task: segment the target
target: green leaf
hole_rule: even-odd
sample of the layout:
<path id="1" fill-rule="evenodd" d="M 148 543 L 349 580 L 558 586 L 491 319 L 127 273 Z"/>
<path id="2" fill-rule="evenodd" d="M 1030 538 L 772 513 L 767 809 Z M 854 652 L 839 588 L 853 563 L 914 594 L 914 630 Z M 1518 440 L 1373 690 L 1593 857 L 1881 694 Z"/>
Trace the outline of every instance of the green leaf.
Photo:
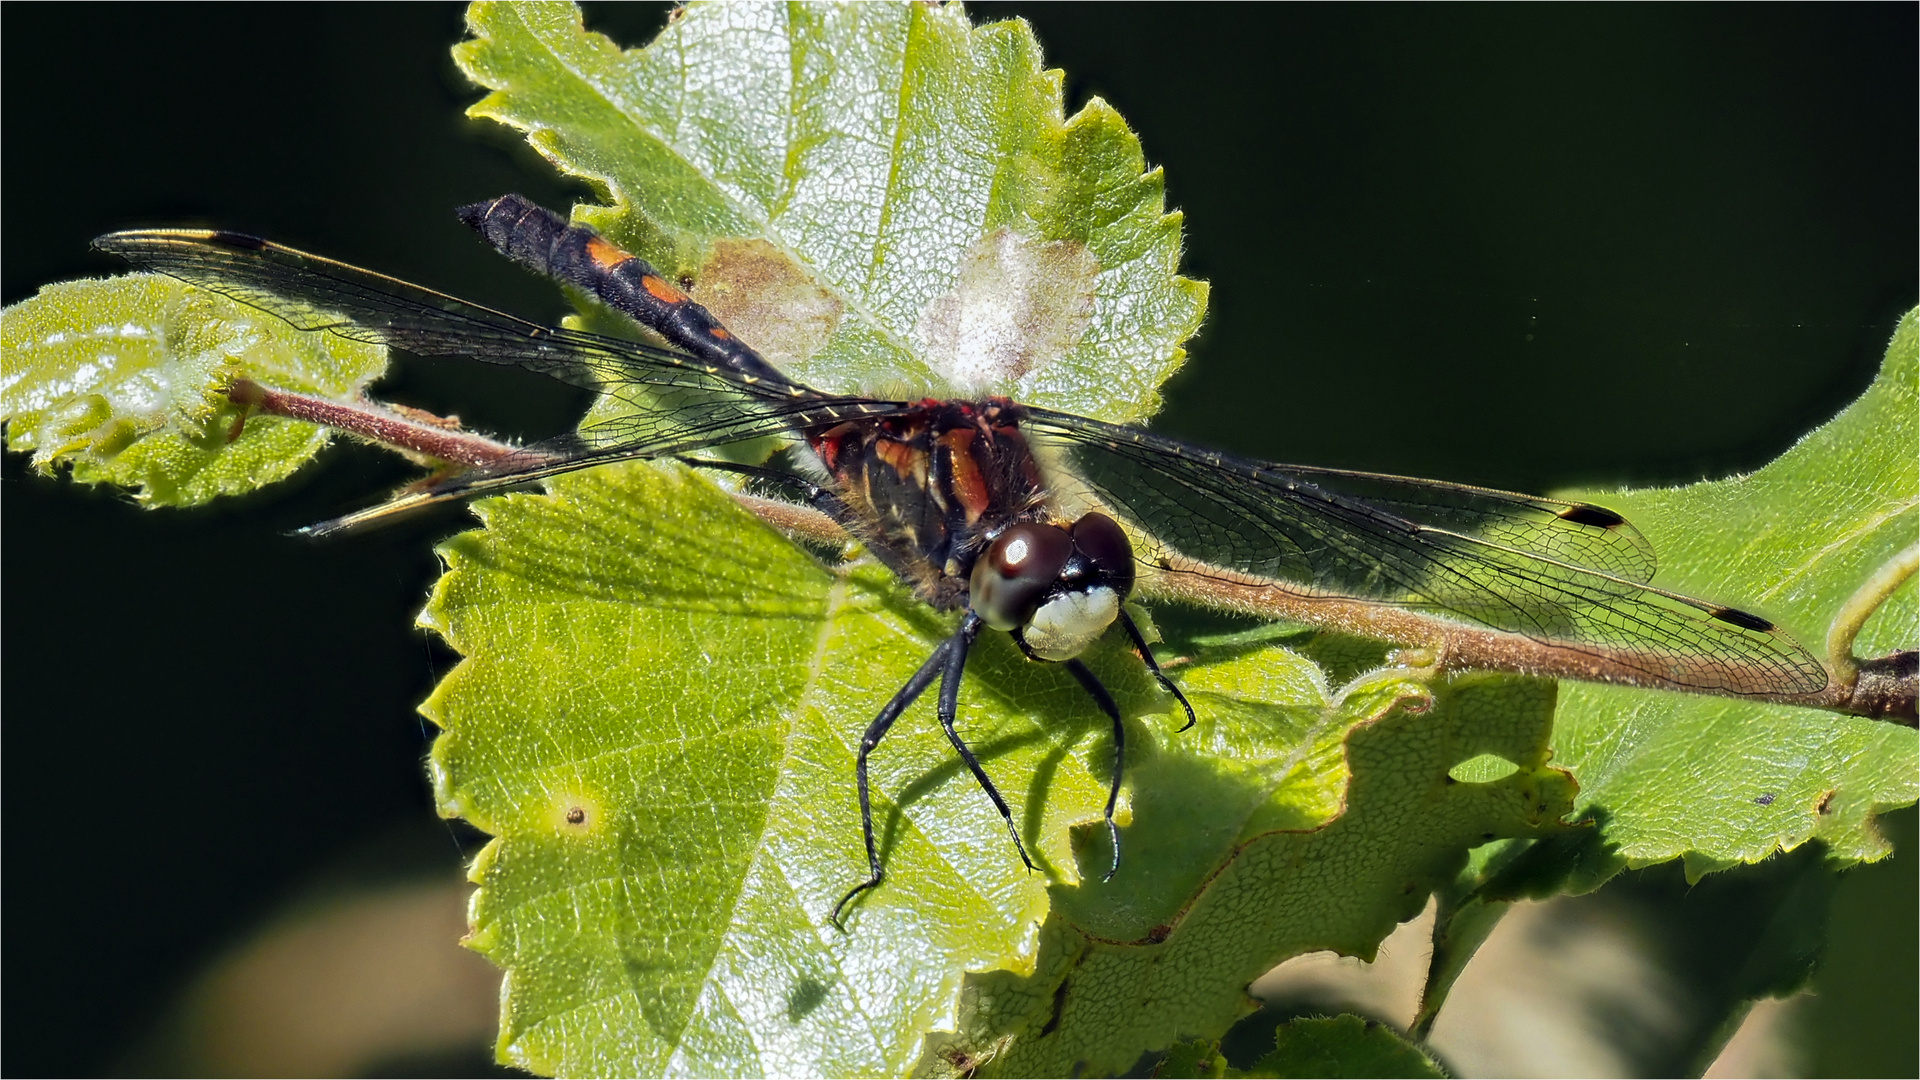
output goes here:
<path id="1" fill-rule="evenodd" d="M 827 1073 L 1116 1071 L 1182 1038 L 1216 1036 L 1250 1007 L 1241 987 L 1285 957 L 1326 947 L 1365 957 L 1436 888 L 1458 888 L 1470 847 L 1494 838 L 1560 836 L 1575 784 L 1548 764 L 1553 688 L 1526 680 L 1475 675 L 1433 689 L 1387 670 L 1336 693 L 1307 656 L 1249 638 L 1200 649 L 1180 675 L 1203 720 L 1180 736 L 1135 658 L 1109 641 L 1089 657 L 1129 718 L 1123 869 L 1099 884 L 1109 850 L 1098 822 L 1112 746 L 1106 726 L 1072 682 L 990 638 L 968 670 L 960 726 L 1006 794 L 1040 874 L 1023 873 L 1000 824 L 920 705 L 905 715 L 873 762 L 887 884 L 860 899 L 844 936 L 824 921 L 835 899 L 863 874 L 852 772 L 859 731 L 951 627 L 872 566 L 821 567 L 698 480 L 633 465 L 555 482 L 550 498 L 518 496 L 481 505 L 489 529 L 446 546 L 449 573 L 422 619 L 468 657 L 426 708 L 447 729 L 434 754 L 441 806 L 497 834 L 477 868 L 473 943 L 509 971 L 500 1052 L 525 1068 L 566 1073 Z M 1205 289 L 1175 276 L 1179 227 L 1119 118 L 1097 101 L 1069 120 L 1024 25 L 970 28 L 957 8 L 693 5 L 648 49 L 624 52 L 583 28 L 571 6 L 478 4 L 458 62 L 493 92 L 472 111 L 523 128 L 536 149 L 613 200 L 575 215 L 654 262 L 794 375 L 827 389 L 946 395 L 956 384 L 1122 421 L 1144 417 L 1197 320 Z M 1543 846 L 1553 883 L 1603 880 L 1615 863 L 1587 828 L 1580 843 Z M 1019 355 L 957 348 L 998 334 L 1039 345 Z"/>
<path id="2" fill-rule="evenodd" d="M 1379 1023 L 1349 1014 L 1331 1018 L 1303 1018 L 1281 1024 L 1276 1031 L 1276 1048 L 1247 1071 L 1246 1076 L 1273 1077 L 1404 1077 L 1437 1078 L 1448 1075 L 1425 1053 Z"/>
<path id="3" fill-rule="evenodd" d="M 1322 718 L 1279 763 L 1247 762 L 1247 774 L 1267 781 L 1236 807 L 1215 775 L 1245 763 L 1209 731 L 1191 743 L 1170 735 L 1154 756 L 1131 768 L 1135 822 L 1122 843 L 1148 881 L 1057 886 L 1032 975 L 995 972 L 970 978 L 957 1032 L 931 1037 L 920 1071 L 939 1074 L 958 1054 L 984 1075 L 1113 1074 L 1127 1069 L 1142 1053 L 1194 1037 L 1213 1040 L 1253 1007 L 1243 988 L 1283 958 L 1326 949 L 1367 959 L 1395 924 L 1413 916 L 1463 869 L 1467 848 L 1496 838 L 1555 836 L 1575 794 L 1567 774 L 1547 764 L 1554 684 L 1480 673 L 1430 687 L 1393 668 L 1357 680 L 1337 701 L 1294 696 L 1292 707 Z M 1272 719 L 1290 695 L 1255 681 L 1287 655 L 1274 650 L 1189 670 L 1182 680 L 1203 716 L 1243 714 L 1248 732 L 1261 711 Z M 1487 783 L 1460 783 L 1446 774 L 1459 763 L 1490 752 L 1518 766 L 1509 776 Z M 1175 847 L 1202 872 L 1183 878 Z M 1340 802 L 1298 806 L 1313 795 Z M 1336 746 L 1346 767 L 1330 766 Z"/>
<path id="4" fill-rule="evenodd" d="M 1144 419 L 1158 408 L 1158 385 L 1180 365 L 1205 308 L 1206 286 L 1177 276 L 1181 216 L 1164 212 L 1164 184 L 1119 116 L 1098 98 L 1064 118 L 1060 73 L 1042 69 L 1038 46 L 1024 22 L 971 27 L 961 8 L 898 4 L 689 6 L 648 49 L 625 51 L 584 28 L 571 4 L 475 4 L 468 15 L 475 39 L 455 50 L 461 69 L 493 91 L 469 112 L 526 130 L 530 143 L 558 167 L 605 190 L 613 206 L 576 208 L 575 216 L 673 275 L 693 278 L 693 295 L 790 373 L 820 389 L 884 391 L 898 397 L 988 392 L 1122 422 Z"/>
<path id="5" fill-rule="evenodd" d="M 1638 865 L 1687 856 L 1690 877 L 1820 838 L 1841 862 L 1880 858 L 1890 850 L 1871 824 L 1874 815 L 1920 796 L 1920 764 L 1914 729 L 1798 707 L 1568 683 L 1554 739 L 1557 762 L 1581 781 L 1581 811 L 1596 816 L 1615 860 Z M 1664 562 L 1658 585 L 1762 613 L 1817 650 L 1840 603 L 1920 531 L 1920 432 L 1916 431 L 1917 395 L 1916 313 L 1900 322 L 1877 380 L 1859 400 L 1767 466 L 1750 475 L 1674 489 L 1578 494 L 1624 513 L 1652 539 Z M 1854 651 L 1867 658 L 1919 645 L 1915 582 L 1911 580 L 1868 623 Z"/>
<path id="6" fill-rule="evenodd" d="M 510 971 L 502 1051 L 516 1065 L 554 1073 L 901 1073 L 958 998 L 966 972 L 1001 967 L 1010 992 L 984 996 L 1027 1006 L 1005 1021 L 1029 1032 L 1047 1026 L 1060 984 L 1076 981 L 1041 1050 L 1100 1043 L 1101 1063 L 1122 1068 L 1170 1030 L 1222 1029 L 1245 1009 L 1242 986 L 1285 954 L 1330 946 L 1363 956 L 1487 835 L 1543 835 L 1572 803 L 1572 785 L 1545 763 L 1552 686 L 1481 675 L 1432 691 L 1391 672 L 1364 681 L 1335 705 L 1306 659 L 1274 648 L 1192 666 L 1183 679 L 1204 719 L 1184 735 L 1132 654 L 1110 641 L 1088 658 L 1130 716 L 1130 818 L 1120 875 L 1098 883 L 1109 854 L 1098 822 L 1111 750 L 1105 723 L 1064 671 L 1028 662 L 999 637 L 984 640 L 963 688 L 960 727 L 1007 794 L 1042 875 L 1022 872 L 999 821 L 921 707 L 908 713 L 873 760 L 887 882 L 857 905 L 845 935 L 825 922 L 834 900 L 863 874 L 851 771 L 860 729 L 948 626 L 874 567 L 832 574 L 698 478 L 638 464 L 559 479 L 551 496 L 514 496 L 479 504 L 488 527 L 443 547 L 448 569 L 423 620 L 467 656 L 426 707 L 445 729 L 432 755 L 442 807 L 497 835 L 476 867 L 473 944 Z M 927 1053 L 983 1063 L 1008 1032 L 971 1029 Z M 1521 766 L 1488 785 L 1451 782 L 1447 769 L 1484 752 Z M 1182 990 L 1158 1024 L 1112 1034 L 1167 984 Z"/>
<path id="7" fill-rule="evenodd" d="M 184 506 L 253 490 L 291 474 L 331 441 L 327 430 L 273 416 L 250 416 L 235 438 L 243 413 L 226 398 L 225 389 L 242 376 L 290 389 L 342 399 L 353 397 L 384 368 L 385 350 L 330 335 L 301 333 L 277 318 L 160 275 L 135 274 L 113 279 L 54 284 L 0 314 L 0 415 L 7 420 L 8 449 L 33 452 L 33 464 L 44 473 L 68 464 L 76 481 L 136 487 L 136 498 L 150 506 Z"/>
<path id="8" fill-rule="evenodd" d="M 1158 1080 L 1219 1080 L 1229 1075 L 1230 1067 L 1219 1051 L 1218 1043 L 1195 1041 L 1175 1044 L 1151 1074 Z"/>
<path id="9" fill-rule="evenodd" d="M 432 752 L 441 807 L 497 835 L 476 867 L 473 944 L 510 971 L 501 1052 L 517 1065 L 552 1074 L 897 1074 L 952 1005 L 963 972 L 1030 952 L 1048 876 L 1077 873 L 1068 825 L 1099 818 L 1111 750 L 1105 723 L 1065 671 L 1030 664 L 999 636 L 983 642 L 962 696 L 961 728 L 1008 795 L 1043 874 L 1022 872 L 999 818 L 958 765 L 923 704 L 902 722 L 875 758 L 876 809 L 889 880 L 856 908 L 844 935 L 825 921 L 835 899 L 864 875 L 852 774 L 858 733 L 952 619 L 935 615 L 870 566 L 839 577 L 744 512 L 703 479 L 639 464 L 561 478 L 550 496 L 514 496 L 478 505 L 488 529 L 453 539 L 441 550 L 449 566 L 423 619 L 467 657 L 425 707 L 446 730 Z M 1089 659 L 1132 712 L 1162 703 L 1127 651 L 1111 644 Z"/>

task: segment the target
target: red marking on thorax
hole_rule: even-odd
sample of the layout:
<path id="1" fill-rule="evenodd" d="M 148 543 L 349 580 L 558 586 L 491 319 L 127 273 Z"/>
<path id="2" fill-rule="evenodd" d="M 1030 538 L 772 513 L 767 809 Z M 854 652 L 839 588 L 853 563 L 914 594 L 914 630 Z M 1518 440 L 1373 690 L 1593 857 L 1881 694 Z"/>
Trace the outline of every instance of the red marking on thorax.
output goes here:
<path id="1" fill-rule="evenodd" d="M 906 443 L 886 438 L 882 438 L 875 441 L 873 449 L 876 457 L 893 469 L 896 474 L 905 477 L 910 474 L 916 454 L 913 448 Z"/>
<path id="2" fill-rule="evenodd" d="M 989 506 L 991 496 L 985 478 L 973 453 L 976 432 L 969 428 L 954 428 L 940 436 L 940 441 L 948 450 L 952 481 L 952 491 L 964 510 L 969 524 L 976 523 Z"/>

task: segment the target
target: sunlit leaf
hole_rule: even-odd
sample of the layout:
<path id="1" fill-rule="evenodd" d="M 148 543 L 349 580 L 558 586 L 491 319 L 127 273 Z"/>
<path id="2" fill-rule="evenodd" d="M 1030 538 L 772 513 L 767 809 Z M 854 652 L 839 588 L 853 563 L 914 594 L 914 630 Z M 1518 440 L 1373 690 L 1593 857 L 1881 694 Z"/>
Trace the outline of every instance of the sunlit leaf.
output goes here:
<path id="1" fill-rule="evenodd" d="M 610 195 L 612 207 L 580 207 L 575 215 L 672 274 L 693 279 L 695 296 L 801 380 L 828 390 L 884 390 L 899 397 L 989 391 L 1116 421 L 1141 420 L 1157 409 L 1159 384 L 1184 361 L 1183 341 L 1199 327 L 1207 288 L 1177 275 L 1181 216 L 1165 212 L 1162 176 L 1147 171 L 1138 141 L 1111 107 L 1096 98 L 1070 118 L 1063 114 L 1060 72 L 1045 70 L 1030 30 L 1015 21 L 972 28 L 961 8 L 911 4 L 690 6 L 649 49 L 624 51 L 584 27 L 571 4 L 475 4 L 468 17 L 476 38 L 455 51 L 463 70 L 493 91 L 470 111 L 526 131 L 532 145 L 565 172 L 590 179 Z"/>
<path id="2" fill-rule="evenodd" d="M 1603 835 L 1618 857 L 1640 865 L 1686 855 L 1694 872 L 1760 859 L 1818 836 L 1839 860 L 1877 859 L 1889 850 L 1870 822 L 1880 810 L 1912 803 L 1920 793 L 1920 758 L 1913 729 L 1810 709 L 1568 683 L 1563 689 L 1554 760 L 1581 780 L 1581 808 L 1604 818 Z M 1657 584 L 1759 612 L 1819 651 L 1837 608 L 1873 571 L 1920 535 L 1920 395 L 1915 313 L 1899 324 L 1877 380 L 1858 401 L 1772 463 L 1750 475 L 1667 490 L 1578 494 L 1626 513 L 1654 542 L 1664 562 Z M 1920 646 L 1920 608 L 1911 579 L 1867 624 L 1853 651 L 1865 658 Z"/>
<path id="3" fill-rule="evenodd" d="M 191 505 L 253 490 L 291 474 L 331 441 L 329 431 L 304 423 L 268 416 L 243 417 L 224 390 L 242 376 L 332 398 L 351 398 L 385 367 L 385 350 L 325 334 L 303 334 L 274 317 L 167 277 L 135 273 L 121 278 L 57 283 L 0 313 L 0 413 L 7 421 L 8 449 L 33 452 L 33 464 L 45 473 L 64 463 L 77 481 L 128 486 L 148 506 Z"/>
<path id="4" fill-rule="evenodd" d="M 965 680 L 960 726 L 1006 794 L 1040 873 L 1024 872 L 998 819 L 920 705 L 906 714 L 873 760 L 887 883 L 856 904 L 845 935 L 826 922 L 834 900 L 863 875 L 852 761 L 864 725 L 951 627 L 874 566 L 824 563 L 768 531 L 702 480 L 638 464 L 557 481 L 549 494 L 483 503 L 488 529 L 447 545 L 448 572 L 423 618 L 468 657 L 427 706 L 447 731 L 434 750 L 441 805 L 497 835 L 475 870 L 474 944 L 509 971 L 501 1054 L 526 1068 L 565 1073 L 824 1074 L 1115 1072 L 1186 1037 L 1215 1038 L 1249 1007 L 1242 988 L 1280 959 L 1323 948 L 1367 957 L 1394 925 L 1460 877 L 1472 847 L 1503 837 L 1578 836 L 1600 851 L 1603 832 L 1561 824 L 1576 795 L 1554 735 L 1551 685 L 1478 675 L 1431 687 L 1389 670 L 1337 691 L 1307 655 L 1250 641 L 1200 650 L 1179 673 L 1202 719 L 1182 735 L 1135 657 L 1110 641 L 1088 657 L 1130 718 L 1122 871 L 1102 883 L 1109 847 L 1098 823 L 1112 743 L 1105 723 L 1061 670 L 1029 664 L 998 636 L 985 640 Z M 460 64 L 493 92 L 473 111 L 517 126 L 559 167 L 601 185 L 614 205 L 575 213 L 683 280 L 744 338 L 811 384 L 905 394 L 994 391 L 1116 420 L 1145 417 L 1198 316 L 1203 289 L 1174 276 L 1179 231 L 1125 126 L 1100 102 L 1069 119 L 1023 25 L 971 28 L 957 8 L 693 5 L 649 49 L 626 51 L 583 29 L 570 5 L 476 5 Z M 1753 582 L 1730 579 L 1710 594 L 1740 604 Z M 967 344 L 1017 339 L 1028 352 Z"/>

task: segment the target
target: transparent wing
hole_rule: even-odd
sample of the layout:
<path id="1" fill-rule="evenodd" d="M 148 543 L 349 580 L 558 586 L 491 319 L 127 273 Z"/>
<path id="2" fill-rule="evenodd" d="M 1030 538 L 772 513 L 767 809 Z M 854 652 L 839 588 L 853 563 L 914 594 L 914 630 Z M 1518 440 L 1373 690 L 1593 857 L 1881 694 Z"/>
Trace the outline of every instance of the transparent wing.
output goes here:
<path id="1" fill-rule="evenodd" d="M 1744 693 L 1805 693 L 1825 687 L 1825 670 L 1791 637 L 1757 616 L 1653 588 L 1645 583 L 1655 567 L 1646 539 L 1618 515 L 1599 507 L 1415 479 L 1275 465 L 1202 450 L 1137 430 L 1033 407 L 1027 424 L 1034 440 L 1063 454 L 1065 467 L 1096 496 L 1169 551 L 1237 573 L 1289 583 L 1327 595 L 1405 607 L 1593 652 L 1678 686 Z"/>
<path id="2" fill-rule="evenodd" d="M 200 230 L 140 230 L 103 235 L 95 247 L 268 312 L 303 330 L 330 332 L 352 340 L 381 344 L 420 354 L 457 356 L 530 370 L 616 398 L 626 406 L 619 415 L 432 483 L 382 506 L 312 527 L 309 533 L 327 533 L 436 502 L 462 498 L 605 462 L 673 454 L 850 418 L 896 412 L 898 403 L 825 395 L 797 383 L 747 375 L 675 352 L 634 342 L 535 323 L 376 273 L 241 234 Z"/>

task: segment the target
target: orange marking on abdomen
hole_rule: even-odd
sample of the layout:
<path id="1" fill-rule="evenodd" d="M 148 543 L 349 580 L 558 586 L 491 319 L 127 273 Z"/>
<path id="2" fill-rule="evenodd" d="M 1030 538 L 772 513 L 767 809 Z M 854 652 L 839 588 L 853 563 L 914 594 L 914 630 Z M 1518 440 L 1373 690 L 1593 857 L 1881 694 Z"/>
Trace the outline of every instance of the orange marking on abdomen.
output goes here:
<path id="1" fill-rule="evenodd" d="M 712 337 L 721 340 L 730 340 L 732 337 L 728 331 L 721 327 L 716 326 L 710 328 L 709 332 Z"/>
<path id="2" fill-rule="evenodd" d="M 586 248 L 588 255 L 595 263 L 604 269 L 610 270 L 634 257 L 596 236 L 587 239 Z"/>
<path id="3" fill-rule="evenodd" d="M 949 450 L 953 492 L 961 504 L 969 524 L 976 523 L 989 505 L 990 498 L 985 479 L 972 452 L 975 432 L 970 429 L 956 428 L 942 435 L 941 440 Z"/>
<path id="4" fill-rule="evenodd" d="M 642 279 L 642 284 L 645 289 L 658 300 L 670 304 L 679 304 L 687 301 L 688 297 L 661 278 L 654 275 L 644 275 Z"/>

